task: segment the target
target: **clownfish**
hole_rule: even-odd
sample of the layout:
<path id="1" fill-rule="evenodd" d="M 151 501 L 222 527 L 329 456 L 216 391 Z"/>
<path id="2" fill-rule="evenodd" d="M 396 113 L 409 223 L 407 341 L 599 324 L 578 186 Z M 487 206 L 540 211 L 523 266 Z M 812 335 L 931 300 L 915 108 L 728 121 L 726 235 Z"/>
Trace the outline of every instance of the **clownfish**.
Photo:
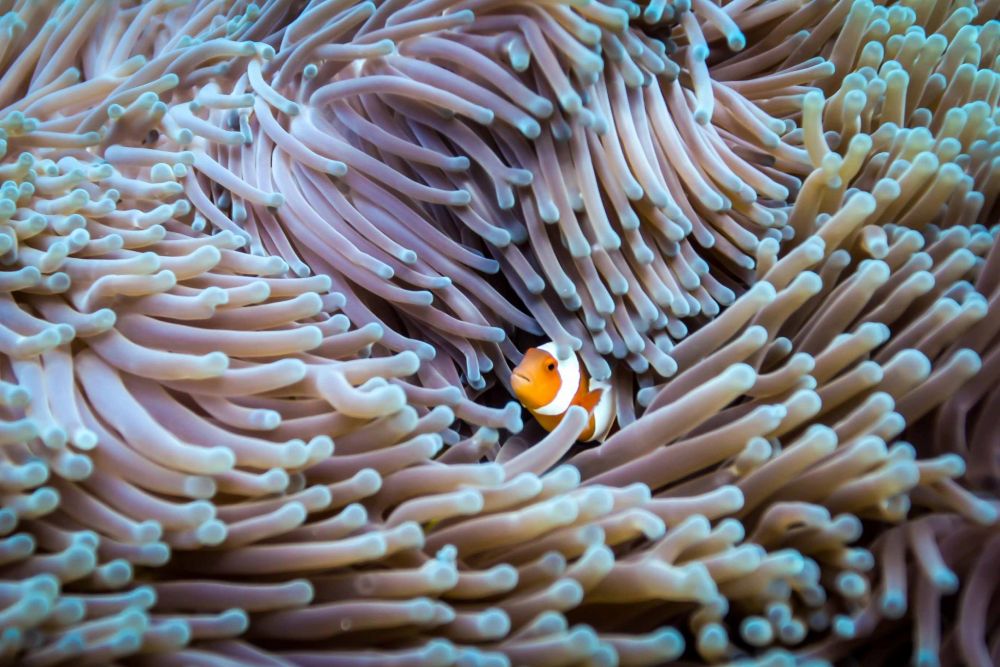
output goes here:
<path id="1" fill-rule="evenodd" d="M 576 405 L 585 408 L 590 414 L 590 420 L 578 439 L 585 442 L 604 441 L 615 421 L 613 389 L 610 384 L 589 377 L 579 358 L 575 353 L 565 360 L 557 359 L 555 343 L 550 342 L 537 348 L 529 348 L 520 363 L 514 368 L 511 379 L 512 390 L 519 401 L 536 419 L 545 430 L 551 431 L 559 424 L 569 407 Z"/>

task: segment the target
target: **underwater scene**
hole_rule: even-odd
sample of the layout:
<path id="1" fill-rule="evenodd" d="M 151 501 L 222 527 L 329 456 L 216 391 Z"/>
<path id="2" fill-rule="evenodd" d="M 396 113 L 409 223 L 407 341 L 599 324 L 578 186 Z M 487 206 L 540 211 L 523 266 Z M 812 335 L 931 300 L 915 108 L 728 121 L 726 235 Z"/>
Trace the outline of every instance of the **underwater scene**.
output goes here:
<path id="1" fill-rule="evenodd" d="M 0 0 L 0 665 L 260 667 L 993 666 L 1000 658 L 1000 0 Z"/>

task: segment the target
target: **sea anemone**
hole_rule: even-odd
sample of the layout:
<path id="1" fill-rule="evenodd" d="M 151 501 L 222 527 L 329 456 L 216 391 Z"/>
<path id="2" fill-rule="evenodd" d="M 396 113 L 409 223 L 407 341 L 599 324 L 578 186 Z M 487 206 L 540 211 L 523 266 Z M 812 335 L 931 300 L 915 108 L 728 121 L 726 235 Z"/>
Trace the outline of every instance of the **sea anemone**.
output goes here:
<path id="1" fill-rule="evenodd" d="M 0 2 L 0 663 L 202 665 L 577 665 L 902 663 L 991 665 L 1000 662 L 997 609 L 1000 369 L 1000 2 L 749 0 L 313 1 Z M 547 434 L 509 396 L 510 366 L 543 337 L 616 386 L 618 431 L 593 448 L 576 443 L 589 418 L 576 406 Z"/>

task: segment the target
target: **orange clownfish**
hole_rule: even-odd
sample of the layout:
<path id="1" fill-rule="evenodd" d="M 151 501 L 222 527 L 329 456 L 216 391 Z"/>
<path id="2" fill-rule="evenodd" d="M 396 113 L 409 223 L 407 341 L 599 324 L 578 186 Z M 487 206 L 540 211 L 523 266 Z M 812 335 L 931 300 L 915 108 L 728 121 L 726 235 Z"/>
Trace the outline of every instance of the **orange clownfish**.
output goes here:
<path id="1" fill-rule="evenodd" d="M 570 406 L 576 405 L 585 408 L 590 414 L 590 421 L 578 439 L 585 442 L 604 441 L 615 420 L 613 390 L 609 383 L 590 378 L 575 353 L 565 360 L 557 359 L 555 343 L 550 342 L 538 348 L 530 348 L 513 372 L 511 380 L 513 392 L 525 408 L 529 410 L 544 429 L 551 432 L 559 423 Z"/>

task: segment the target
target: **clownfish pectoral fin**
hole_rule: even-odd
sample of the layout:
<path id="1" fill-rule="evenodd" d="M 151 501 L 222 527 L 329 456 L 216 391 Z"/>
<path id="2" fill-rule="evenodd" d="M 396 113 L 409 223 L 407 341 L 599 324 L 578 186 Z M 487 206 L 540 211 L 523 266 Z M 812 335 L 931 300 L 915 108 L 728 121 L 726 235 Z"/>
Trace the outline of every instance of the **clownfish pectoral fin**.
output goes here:
<path id="1" fill-rule="evenodd" d="M 590 391 L 579 400 L 579 405 L 584 408 L 590 413 L 592 413 L 599 402 L 604 390 L 602 389 L 595 389 Z"/>

